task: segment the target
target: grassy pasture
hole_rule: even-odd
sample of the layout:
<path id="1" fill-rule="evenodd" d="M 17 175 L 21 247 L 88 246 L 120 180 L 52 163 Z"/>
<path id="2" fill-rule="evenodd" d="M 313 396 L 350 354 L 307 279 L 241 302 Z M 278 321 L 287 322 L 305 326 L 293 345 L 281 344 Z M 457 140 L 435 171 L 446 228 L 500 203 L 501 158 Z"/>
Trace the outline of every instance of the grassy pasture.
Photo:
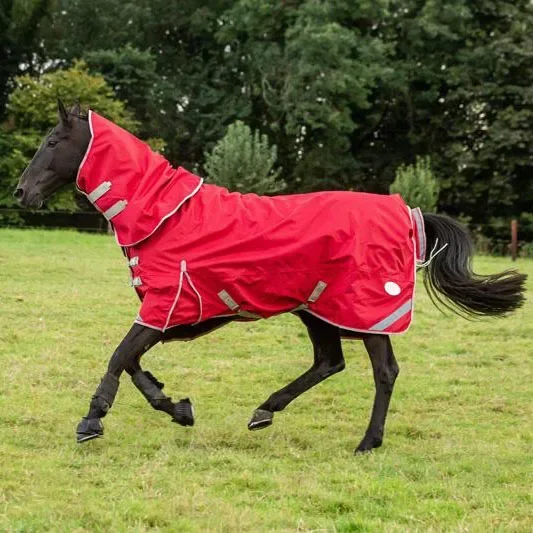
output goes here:
<path id="1" fill-rule="evenodd" d="M 133 321 L 138 305 L 134 292 L 127 286 L 128 272 L 121 252 L 110 237 L 64 232 L 1 230 L 0 241 L 0 531 L 219 531 L 223 532 L 298 531 L 358 532 L 363 531 L 533 531 L 533 391 L 532 302 L 510 319 L 471 322 L 438 313 L 420 285 L 414 323 L 409 333 L 393 340 L 401 370 L 392 402 L 383 448 L 372 454 L 354 457 L 352 453 L 366 427 L 374 394 L 370 363 L 360 342 L 344 343 L 347 370 L 319 385 L 276 416 L 272 428 L 251 434 L 245 426 L 251 413 L 269 394 L 309 367 L 312 358 L 306 332 L 295 317 L 286 316 L 254 324 L 234 324 L 191 343 L 174 343 L 156 347 L 144 357 L 144 365 L 166 384 L 165 391 L 175 397 L 191 396 L 196 406 L 196 426 L 189 430 L 170 423 L 165 414 L 153 412 L 125 375 L 115 405 L 105 421 L 106 438 L 81 445 L 75 443 L 74 428 L 85 411 L 113 350 Z M 482 272 L 499 271 L 512 266 L 507 259 L 478 258 L 475 266 Z M 533 261 L 519 261 L 516 266 L 533 280 Z"/>

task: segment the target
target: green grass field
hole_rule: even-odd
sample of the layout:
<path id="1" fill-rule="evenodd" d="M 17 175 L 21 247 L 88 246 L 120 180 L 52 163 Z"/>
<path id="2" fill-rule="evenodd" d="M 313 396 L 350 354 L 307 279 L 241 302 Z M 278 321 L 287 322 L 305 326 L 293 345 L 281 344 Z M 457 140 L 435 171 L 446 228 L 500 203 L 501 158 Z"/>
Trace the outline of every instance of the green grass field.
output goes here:
<path id="1" fill-rule="evenodd" d="M 0 531 L 219 531 L 223 532 L 302 531 L 354 532 L 365 531 L 533 531 L 533 350 L 532 343 L 533 301 L 512 318 L 471 322 L 437 312 L 420 285 L 414 323 L 409 333 L 393 340 L 401 370 L 394 394 L 383 447 L 371 454 L 355 457 L 352 452 L 365 431 L 373 398 L 373 380 L 369 361 L 361 342 L 345 342 L 346 371 L 322 383 L 276 415 L 271 429 L 250 433 L 245 426 L 254 408 L 271 393 L 308 368 L 313 357 L 305 329 L 293 315 L 252 324 L 233 324 L 197 341 L 157 346 L 144 357 L 144 366 L 166 383 L 165 391 L 176 398 L 190 395 L 196 406 L 196 426 L 189 430 L 171 423 L 166 415 L 153 411 L 125 375 L 115 405 L 105 420 L 106 438 L 77 446 L 74 432 L 106 367 L 109 356 L 132 323 L 138 306 L 123 256 L 111 237 L 64 232 L 1 230 L 0 241 Z M 478 258 L 475 266 L 482 272 L 499 271 L 512 266 L 508 259 Z M 518 261 L 516 266 L 533 281 L 533 261 Z"/>

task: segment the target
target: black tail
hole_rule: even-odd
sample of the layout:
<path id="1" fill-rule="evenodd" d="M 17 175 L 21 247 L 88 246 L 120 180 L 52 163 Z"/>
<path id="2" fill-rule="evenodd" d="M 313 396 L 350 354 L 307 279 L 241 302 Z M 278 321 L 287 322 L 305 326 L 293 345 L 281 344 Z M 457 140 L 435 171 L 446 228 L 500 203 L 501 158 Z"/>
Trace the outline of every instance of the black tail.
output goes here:
<path id="1" fill-rule="evenodd" d="M 437 307 L 441 304 L 461 316 L 501 316 L 516 310 L 524 303 L 524 295 L 526 276 L 511 269 L 498 274 L 485 276 L 474 274 L 471 267 L 471 261 L 474 251 L 468 232 L 456 221 L 444 215 L 423 214 L 427 239 L 427 249 L 431 251 L 438 237 L 438 248 L 448 242 L 447 247 L 432 259 L 424 274 L 424 283 L 433 302 Z"/>

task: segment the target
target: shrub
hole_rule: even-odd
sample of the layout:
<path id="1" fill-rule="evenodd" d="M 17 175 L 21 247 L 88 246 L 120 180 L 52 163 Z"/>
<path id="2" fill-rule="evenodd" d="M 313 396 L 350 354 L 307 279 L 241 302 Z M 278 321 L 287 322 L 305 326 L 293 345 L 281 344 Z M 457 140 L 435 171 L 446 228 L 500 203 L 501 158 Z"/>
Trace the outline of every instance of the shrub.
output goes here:
<path id="1" fill-rule="evenodd" d="M 390 193 L 399 193 L 407 204 L 411 207 L 420 207 L 423 212 L 435 212 L 439 193 L 439 186 L 437 181 L 432 172 L 430 157 L 417 157 L 415 165 L 402 165 L 397 169 L 395 179 L 390 188 Z"/>
<path id="2" fill-rule="evenodd" d="M 233 191 L 250 192 L 261 194 L 279 192 L 285 187 L 285 183 L 279 179 L 280 169 L 274 169 L 277 157 L 277 149 L 275 145 L 270 148 L 267 136 L 256 131 L 252 133 L 252 129 L 240 120 L 229 126 L 225 136 L 217 143 L 212 152 L 205 154 L 206 160 L 205 167 L 207 174 L 212 181 Z"/>

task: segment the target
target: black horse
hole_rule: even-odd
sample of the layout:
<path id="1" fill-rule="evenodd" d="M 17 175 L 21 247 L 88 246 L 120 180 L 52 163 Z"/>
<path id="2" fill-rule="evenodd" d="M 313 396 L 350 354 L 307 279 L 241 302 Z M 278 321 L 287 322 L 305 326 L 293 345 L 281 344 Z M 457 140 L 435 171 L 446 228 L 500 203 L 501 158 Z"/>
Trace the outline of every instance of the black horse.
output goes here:
<path id="1" fill-rule="evenodd" d="M 523 295 L 526 276 L 513 271 L 486 276 L 475 275 L 471 270 L 472 244 L 465 229 L 449 217 L 433 214 L 424 214 L 424 219 L 428 249 L 437 242 L 448 243 L 447 247 L 431 261 L 424 273 L 424 283 L 434 303 L 441 304 L 463 316 L 500 316 L 516 310 L 524 303 Z M 307 328 L 314 350 L 314 361 L 310 369 L 286 386 L 271 395 L 254 413 L 248 427 L 252 430 L 266 427 L 272 423 L 274 413 L 282 410 L 292 401 L 304 392 L 345 367 L 340 337 L 356 337 L 363 341 L 372 363 L 376 392 L 370 421 L 364 437 L 357 447 L 355 452 L 365 452 L 381 446 L 383 438 L 385 421 L 393 388 L 399 369 L 388 335 L 354 333 L 332 325 L 304 311 L 296 313 Z M 177 326 L 163 332 L 135 323 L 111 357 L 107 371 L 91 400 L 89 411 L 77 426 L 77 441 L 82 442 L 104 435 L 102 420 L 112 405 L 118 389 L 120 377 L 124 370 L 131 376 L 134 383 L 154 409 L 168 413 L 173 421 L 185 426 L 194 424 L 192 406 L 187 398 L 175 403 L 163 391 L 163 385 L 150 372 L 141 370 L 140 361 L 142 355 L 160 341 L 188 339 L 207 333 L 236 319 L 232 316 L 209 319 L 194 325 Z M 91 134 L 87 118 L 80 113 L 79 106 L 74 107 L 69 113 L 59 101 L 59 122 L 49 134 L 22 175 L 14 195 L 24 207 L 40 208 L 47 198 L 64 185 L 74 182 L 79 168 L 89 145 Z"/>

